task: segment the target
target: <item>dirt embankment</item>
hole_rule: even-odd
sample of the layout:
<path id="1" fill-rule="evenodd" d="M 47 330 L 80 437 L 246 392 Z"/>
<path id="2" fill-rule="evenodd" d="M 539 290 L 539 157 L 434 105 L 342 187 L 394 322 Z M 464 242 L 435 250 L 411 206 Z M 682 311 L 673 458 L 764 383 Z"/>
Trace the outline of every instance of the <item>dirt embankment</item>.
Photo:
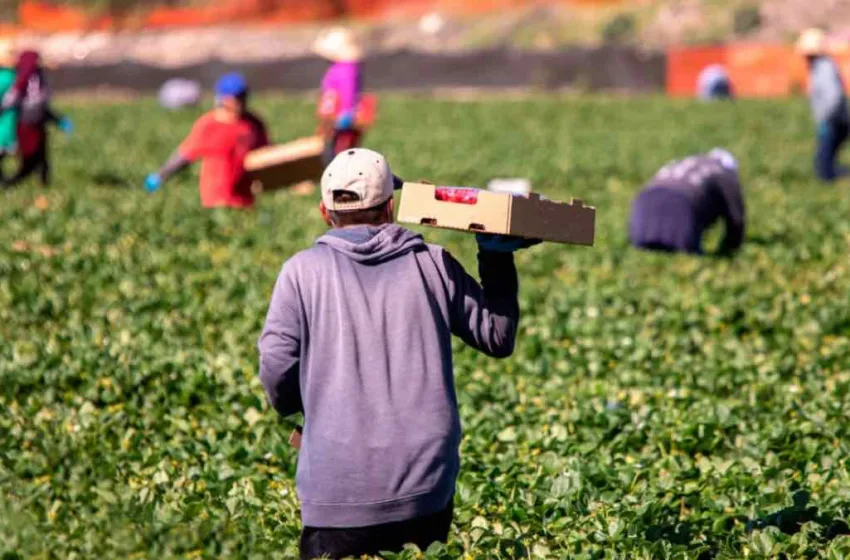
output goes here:
<path id="1" fill-rule="evenodd" d="M 508 47 L 526 51 L 554 51 L 576 44 L 597 46 L 613 42 L 660 51 L 671 45 L 733 41 L 789 42 L 806 26 L 825 26 L 835 35 L 850 37 L 850 0 L 763 0 L 759 5 L 747 0 L 625 0 L 611 4 L 591 5 L 558 2 L 469 15 L 447 15 L 453 11 L 436 9 L 414 17 L 410 11 L 415 3 L 419 11 L 431 5 L 443 6 L 448 0 L 398 3 L 406 9 L 393 17 L 383 13 L 381 19 L 367 19 L 354 23 L 371 53 L 382 54 L 403 51 L 450 54 L 467 53 L 480 49 Z M 324 23 L 293 24 L 269 18 L 266 25 L 245 25 L 163 28 L 116 32 L 102 30 L 49 33 L 29 31 L 19 34 L 23 43 L 35 45 L 56 64 L 113 64 L 125 61 L 169 68 L 217 60 L 233 63 L 266 61 L 307 56 L 311 42 Z M 751 21 L 744 30 L 739 21 L 742 11 L 748 11 Z M 515 6 L 522 0 L 485 0 Z"/>

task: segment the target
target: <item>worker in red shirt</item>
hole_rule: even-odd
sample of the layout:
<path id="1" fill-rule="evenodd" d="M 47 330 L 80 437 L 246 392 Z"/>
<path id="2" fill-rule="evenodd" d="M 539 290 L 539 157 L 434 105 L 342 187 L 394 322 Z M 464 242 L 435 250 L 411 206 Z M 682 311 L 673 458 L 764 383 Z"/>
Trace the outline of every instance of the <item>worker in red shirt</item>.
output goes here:
<path id="1" fill-rule="evenodd" d="M 173 156 L 159 171 L 148 176 L 145 182 L 146 189 L 150 192 L 156 192 L 165 181 L 197 160 L 202 160 L 200 180 L 200 194 L 203 207 L 251 207 L 254 202 L 250 179 L 244 169 L 244 160 L 248 152 L 269 144 L 265 125 L 259 118 L 247 110 L 248 88 L 245 78 L 241 74 L 231 73 L 222 76 L 215 85 L 216 105 L 214 110 L 201 117 Z"/>

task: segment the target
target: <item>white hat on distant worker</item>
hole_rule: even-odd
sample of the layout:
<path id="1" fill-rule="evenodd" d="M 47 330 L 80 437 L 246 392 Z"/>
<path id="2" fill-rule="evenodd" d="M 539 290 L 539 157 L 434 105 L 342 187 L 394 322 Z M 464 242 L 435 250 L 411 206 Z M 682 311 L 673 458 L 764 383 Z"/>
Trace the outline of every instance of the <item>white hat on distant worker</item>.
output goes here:
<path id="1" fill-rule="evenodd" d="M 353 32 L 348 29 L 341 27 L 335 27 L 321 33 L 313 45 L 313 52 L 322 57 L 335 62 L 359 62 L 363 57 L 363 50 L 357 38 Z"/>
<path id="2" fill-rule="evenodd" d="M 826 54 L 828 47 L 828 40 L 824 31 L 816 28 L 811 28 L 804 31 L 800 36 L 797 42 L 796 48 L 799 53 L 804 56 L 817 56 Z"/>

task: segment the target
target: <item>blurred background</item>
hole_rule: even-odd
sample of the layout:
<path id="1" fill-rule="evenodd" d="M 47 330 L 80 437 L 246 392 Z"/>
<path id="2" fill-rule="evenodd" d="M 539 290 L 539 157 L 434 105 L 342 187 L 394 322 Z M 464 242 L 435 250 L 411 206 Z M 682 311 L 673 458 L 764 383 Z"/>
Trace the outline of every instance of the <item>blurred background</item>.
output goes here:
<path id="1" fill-rule="evenodd" d="M 318 29 L 339 21 L 355 27 L 367 49 L 366 73 L 369 89 L 522 88 L 664 92 L 681 97 L 695 95 L 698 74 L 709 65 L 722 64 L 728 71 L 737 95 L 744 97 L 785 96 L 804 86 L 805 74 L 801 60 L 793 55 L 793 41 L 801 30 L 815 25 L 829 29 L 835 58 L 845 75 L 850 67 L 850 1 L 840 0 L 353 0 L 0 0 L 0 33 L 37 47 L 56 69 L 51 84 L 59 91 L 96 88 L 132 92 L 153 91 L 170 77 L 186 77 L 207 86 L 224 70 L 235 67 L 246 73 L 255 89 L 314 90 L 324 68 L 309 52 Z"/>

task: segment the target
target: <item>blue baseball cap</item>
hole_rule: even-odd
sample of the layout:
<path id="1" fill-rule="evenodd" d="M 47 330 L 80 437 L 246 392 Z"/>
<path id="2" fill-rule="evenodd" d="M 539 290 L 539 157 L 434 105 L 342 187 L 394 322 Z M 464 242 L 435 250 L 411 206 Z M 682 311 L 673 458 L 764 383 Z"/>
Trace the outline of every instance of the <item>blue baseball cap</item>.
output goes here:
<path id="1" fill-rule="evenodd" d="M 244 94 L 248 91 L 248 85 L 244 75 L 237 73 L 229 73 L 221 76 L 215 84 L 215 95 L 222 97 L 237 97 Z"/>

